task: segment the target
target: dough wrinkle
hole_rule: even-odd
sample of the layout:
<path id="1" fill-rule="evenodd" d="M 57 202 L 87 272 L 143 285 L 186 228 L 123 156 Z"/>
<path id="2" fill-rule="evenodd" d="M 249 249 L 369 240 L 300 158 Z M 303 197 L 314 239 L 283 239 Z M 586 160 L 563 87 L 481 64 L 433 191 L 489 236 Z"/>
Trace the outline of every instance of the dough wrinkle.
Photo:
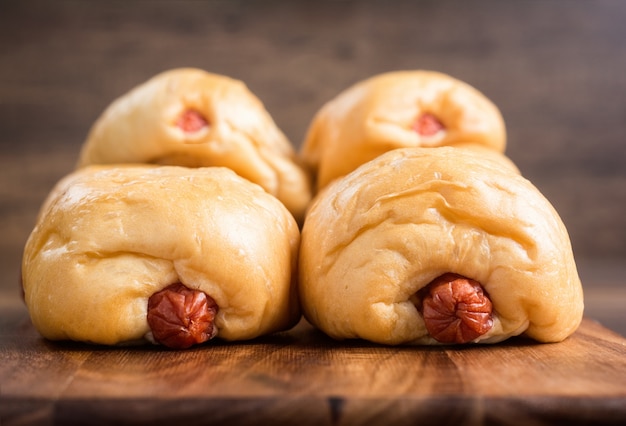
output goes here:
<path id="1" fill-rule="evenodd" d="M 82 256 L 86 259 L 95 261 L 103 259 L 109 259 L 128 256 L 139 259 L 162 261 L 164 260 L 168 261 L 172 261 L 176 259 L 169 259 L 139 251 L 125 250 L 115 250 L 111 251 L 107 250 L 88 250 L 84 251 L 78 251 L 73 254 L 79 258 Z"/>
<path id="2" fill-rule="evenodd" d="M 409 188 L 399 191 L 390 192 L 377 197 L 372 206 L 373 207 L 380 203 L 397 200 L 397 199 L 423 195 L 428 193 L 432 193 L 435 195 L 439 195 L 445 199 L 445 196 L 442 190 L 447 190 L 460 192 L 470 189 L 468 185 L 456 182 L 437 180 L 431 180 Z M 450 204 L 446 201 L 446 205 L 450 206 Z"/>

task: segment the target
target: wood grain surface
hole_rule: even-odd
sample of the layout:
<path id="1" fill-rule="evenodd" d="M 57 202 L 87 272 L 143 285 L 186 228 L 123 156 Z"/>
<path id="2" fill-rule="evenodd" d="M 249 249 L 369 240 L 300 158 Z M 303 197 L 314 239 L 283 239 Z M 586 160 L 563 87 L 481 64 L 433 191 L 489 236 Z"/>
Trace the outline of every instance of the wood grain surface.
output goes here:
<path id="1" fill-rule="evenodd" d="M 585 320 L 575 335 L 558 344 L 538 344 L 523 338 L 514 338 L 497 345 L 456 347 L 385 347 L 358 340 L 339 342 L 330 339 L 303 321 L 290 331 L 242 343 L 227 343 L 216 340 L 190 350 L 176 351 L 150 346 L 112 348 L 67 342 L 56 343 L 42 339 L 33 328 L 21 304 L 2 305 L 5 314 L 0 323 L 1 385 L 0 416 L 3 426 L 26 424 L 343 424 L 603 424 L 620 424 L 626 420 L 626 339 L 589 320 Z"/>

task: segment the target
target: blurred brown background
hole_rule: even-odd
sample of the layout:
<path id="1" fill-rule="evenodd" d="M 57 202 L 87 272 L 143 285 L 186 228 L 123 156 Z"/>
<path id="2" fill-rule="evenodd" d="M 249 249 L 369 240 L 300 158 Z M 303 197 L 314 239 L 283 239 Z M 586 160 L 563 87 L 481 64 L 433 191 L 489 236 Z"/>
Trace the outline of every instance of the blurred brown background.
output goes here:
<path id="1" fill-rule="evenodd" d="M 73 168 L 80 146 L 94 120 L 112 100 L 162 70 L 189 65 L 242 79 L 262 101 L 295 146 L 300 146 L 310 119 L 322 104 L 356 81 L 381 72 L 400 69 L 430 69 L 448 73 L 478 88 L 499 106 L 507 124 L 509 142 L 507 154 L 555 206 L 569 230 L 586 293 L 587 314 L 626 334 L 626 318 L 619 315 L 626 303 L 626 266 L 626 76 L 626 0 L 436 1 L 221 1 L 161 0 L 63 1 L 0 0 L 0 261 L 0 297 L 13 298 L 17 294 L 22 247 L 34 223 L 38 207 L 54 183 Z"/>

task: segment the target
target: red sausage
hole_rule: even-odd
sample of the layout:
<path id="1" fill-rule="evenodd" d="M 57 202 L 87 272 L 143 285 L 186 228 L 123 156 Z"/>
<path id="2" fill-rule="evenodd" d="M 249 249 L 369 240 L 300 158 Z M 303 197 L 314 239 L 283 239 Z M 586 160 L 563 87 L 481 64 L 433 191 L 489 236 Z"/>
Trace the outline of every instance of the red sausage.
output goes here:
<path id="1" fill-rule="evenodd" d="M 476 281 L 457 274 L 447 273 L 437 278 L 426 287 L 427 293 L 422 301 L 422 312 L 426 327 L 431 336 L 442 343 L 468 343 L 489 331 L 493 327 L 492 306 L 491 301 L 481 285 Z"/>
<path id="2" fill-rule="evenodd" d="M 214 300 L 203 292 L 190 289 L 180 283 L 175 283 L 152 295 L 148 301 L 147 320 L 152 332 L 155 341 L 171 348 L 182 349 L 207 341 L 216 335 L 214 320 L 219 308 Z"/>
<path id="3" fill-rule="evenodd" d="M 176 126 L 183 130 L 184 132 L 191 133 L 196 132 L 200 130 L 205 127 L 208 127 L 208 122 L 206 118 L 198 111 L 189 109 L 190 110 L 186 110 L 181 114 L 176 122 Z"/>
<path id="4" fill-rule="evenodd" d="M 422 136 L 432 136 L 440 131 L 445 129 L 445 126 L 438 120 L 436 116 L 430 113 L 424 113 L 417 118 L 412 127 L 414 131 L 415 131 Z"/>

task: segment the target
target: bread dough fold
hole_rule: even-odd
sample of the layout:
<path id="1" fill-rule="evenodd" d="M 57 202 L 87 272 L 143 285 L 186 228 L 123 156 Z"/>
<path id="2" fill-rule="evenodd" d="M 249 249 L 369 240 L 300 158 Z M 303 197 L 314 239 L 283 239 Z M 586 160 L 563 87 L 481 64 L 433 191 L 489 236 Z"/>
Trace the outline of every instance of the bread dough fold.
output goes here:
<path id="1" fill-rule="evenodd" d="M 291 327 L 301 317 L 297 300 L 295 274 L 300 233 L 295 220 L 282 203 L 262 189 L 225 168 L 189 168 L 170 166 L 88 166 L 60 180 L 42 206 L 36 225 L 25 246 L 22 269 L 25 300 L 34 325 L 44 337 L 54 340 L 73 340 L 110 345 L 141 341 L 149 336 L 150 331 L 146 316 L 149 297 L 171 284 L 179 282 L 192 289 L 201 291 L 212 297 L 220 307 L 215 322 L 219 338 L 230 340 L 248 339 Z"/>
<path id="2" fill-rule="evenodd" d="M 493 307 L 493 327 L 475 342 L 492 343 L 522 334 L 542 342 L 561 341 L 575 331 L 582 319 L 583 293 L 566 228 L 551 204 L 530 182 L 499 162 L 469 150 L 450 147 L 433 148 L 403 148 L 386 153 L 332 183 L 318 195 L 312 204 L 302 231 L 299 269 L 300 279 L 299 288 L 304 314 L 311 323 L 335 339 L 360 338 L 383 344 L 438 344 L 428 332 L 415 299 L 421 290 L 437 277 L 450 272 L 478 281 L 490 297 Z"/>
<path id="3" fill-rule="evenodd" d="M 304 211 L 311 198 L 310 178 L 298 161 L 295 150 L 256 96 L 239 80 L 193 68 L 181 68 L 167 71 L 157 75 L 112 102 L 95 122 L 82 148 L 78 165 L 126 163 L 149 163 L 192 167 L 211 166 L 222 166 L 230 168 L 243 177 L 261 186 L 269 193 L 279 198 L 299 221 L 303 220 Z M 189 112 L 197 114 L 204 122 L 188 130 L 180 124 L 184 115 Z"/>

